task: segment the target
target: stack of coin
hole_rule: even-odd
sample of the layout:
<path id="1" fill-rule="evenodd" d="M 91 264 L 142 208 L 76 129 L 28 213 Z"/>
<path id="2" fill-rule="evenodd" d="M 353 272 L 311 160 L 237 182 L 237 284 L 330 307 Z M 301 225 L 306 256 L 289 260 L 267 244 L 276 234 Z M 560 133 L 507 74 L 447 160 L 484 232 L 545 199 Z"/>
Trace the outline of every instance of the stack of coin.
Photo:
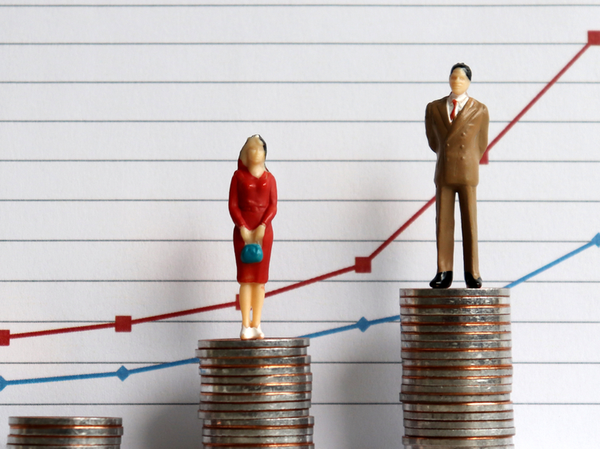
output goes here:
<path id="1" fill-rule="evenodd" d="M 11 449 L 24 448 L 62 448 L 119 449 L 123 433 L 122 418 L 100 417 L 9 417 L 10 432 L 8 439 L 7 448 Z"/>
<path id="2" fill-rule="evenodd" d="M 224 339 L 199 341 L 196 355 L 200 360 L 201 387 L 199 417 L 203 422 L 203 444 L 205 448 L 279 448 L 314 448 L 313 439 L 314 418 L 308 414 L 311 404 L 312 374 L 310 370 L 310 357 L 307 353 L 309 338 L 270 338 L 257 340 Z"/>
<path id="3" fill-rule="evenodd" d="M 405 434 L 402 442 L 406 448 L 513 448 L 514 425 L 512 403 L 510 399 L 512 380 L 510 302 L 509 289 L 488 288 L 484 289 L 402 289 L 400 299 L 402 331 L 402 358 L 403 362 L 401 400 L 403 404 Z"/>

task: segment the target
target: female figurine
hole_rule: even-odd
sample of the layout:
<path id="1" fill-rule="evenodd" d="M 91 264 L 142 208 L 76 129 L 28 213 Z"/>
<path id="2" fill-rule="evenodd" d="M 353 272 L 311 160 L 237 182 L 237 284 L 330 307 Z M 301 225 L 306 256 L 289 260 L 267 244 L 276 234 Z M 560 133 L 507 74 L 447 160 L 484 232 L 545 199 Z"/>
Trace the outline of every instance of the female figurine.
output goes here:
<path id="1" fill-rule="evenodd" d="M 237 280 L 240 284 L 239 299 L 242 315 L 241 339 L 261 339 L 265 336 L 260 327 L 261 315 L 265 294 L 265 284 L 268 280 L 269 265 L 273 240 L 273 232 L 271 222 L 277 211 L 277 191 L 275 179 L 265 166 L 267 145 L 260 135 L 255 135 L 248 138 L 240 153 L 238 167 L 232 178 L 229 195 L 229 211 L 235 225 L 233 235 L 233 239 L 237 270 Z M 259 254 L 262 249 L 262 261 L 250 262 L 241 254 L 252 247 L 255 247 Z M 245 250 L 246 245 L 251 247 Z M 261 259 L 259 255 L 255 260 Z"/>

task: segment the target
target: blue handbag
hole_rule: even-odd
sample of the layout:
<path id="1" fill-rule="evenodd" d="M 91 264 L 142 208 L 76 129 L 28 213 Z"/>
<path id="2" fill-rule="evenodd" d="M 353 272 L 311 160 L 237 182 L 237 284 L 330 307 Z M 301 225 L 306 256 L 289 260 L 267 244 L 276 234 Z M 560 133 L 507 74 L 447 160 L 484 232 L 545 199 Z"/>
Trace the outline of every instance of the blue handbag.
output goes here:
<path id="1" fill-rule="evenodd" d="M 242 250 L 241 255 L 241 259 L 242 263 L 248 264 L 261 262 L 263 258 L 263 254 L 262 249 L 259 244 L 254 243 L 250 244 L 246 244 Z"/>

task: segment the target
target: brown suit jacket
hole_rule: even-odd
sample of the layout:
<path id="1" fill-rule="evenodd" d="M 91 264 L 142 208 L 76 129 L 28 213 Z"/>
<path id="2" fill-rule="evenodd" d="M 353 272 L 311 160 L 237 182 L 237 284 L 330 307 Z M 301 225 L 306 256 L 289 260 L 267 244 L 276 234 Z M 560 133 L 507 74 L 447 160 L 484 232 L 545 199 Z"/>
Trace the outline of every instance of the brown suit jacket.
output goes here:
<path id="1" fill-rule="evenodd" d="M 426 132 L 430 148 L 437 154 L 437 161 L 434 181 L 437 186 L 462 185 L 477 186 L 479 179 L 479 163 L 487 147 L 488 141 L 488 134 L 489 114 L 486 106 L 471 97 L 452 123 L 449 121 L 446 104 L 448 96 L 427 104 L 425 120 Z"/>

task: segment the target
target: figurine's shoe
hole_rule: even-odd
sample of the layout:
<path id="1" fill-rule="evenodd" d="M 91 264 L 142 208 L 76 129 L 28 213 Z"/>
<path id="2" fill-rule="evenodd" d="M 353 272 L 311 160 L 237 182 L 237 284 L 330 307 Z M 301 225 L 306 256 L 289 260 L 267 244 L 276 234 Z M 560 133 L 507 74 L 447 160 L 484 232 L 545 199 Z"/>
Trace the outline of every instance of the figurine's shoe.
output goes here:
<path id="1" fill-rule="evenodd" d="M 448 288 L 452 284 L 453 276 L 453 271 L 446 271 L 444 272 L 438 272 L 435 277 L 430 283 L 430 287 L 437 289 L 443 289 Z"/>
<path id="2" fill-rule="evenodd" d="M 467 288 L 481 288 L 482 284 L 482 278 L 480 277 L 476 279 L 474 277 L 470 272 L 465 272 L 464 275 Z"/>
<path id="3" fill-rule="evenodd" d="M 264 339 L 265 336 L 261 329 L 260 325 L 257 327 L 253 328 L 253 329 L 255 333 L 256 339 Z"/>
<path id="4" fill-rule="evenodd" d="M 243 325 L 240 334 L 240 339 L 245 340 L 255 339 L 256 338 L 255 329 L 251 327 L 245 327 Z"/>

